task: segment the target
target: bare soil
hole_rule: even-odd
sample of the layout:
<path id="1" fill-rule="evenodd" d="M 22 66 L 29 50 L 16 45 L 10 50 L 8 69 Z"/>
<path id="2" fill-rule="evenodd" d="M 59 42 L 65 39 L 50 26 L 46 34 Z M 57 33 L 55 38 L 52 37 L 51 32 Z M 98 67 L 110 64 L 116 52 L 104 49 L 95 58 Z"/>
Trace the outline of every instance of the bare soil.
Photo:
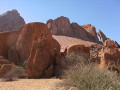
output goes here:
<path id="1" fill-rule="evenodd" d="M 62 80 L 58 79 L 18 79 L 17 81 L 13 81 L 5 82 L 0 81 L 0 90 L 65 90 L 69 90 L 65 88 L 67 87 L 59 85 L 61 82 L 62 84 Z"/>
<path id="2" fill-rule="evenodd" d="M 61 51 L 65 51 L 63 50 L 68 46 L 70 46 L 74 44 L 79 44 L 87 46 L 89 46 L 93 44 L 95 44 L 95 43 L 88 41 L 84 41 L 84 40 L 72 37 L 65 36 L 59 35 L 52 35 L 53 37 L 54 38 L 60 43 L 61 47 Z"/>

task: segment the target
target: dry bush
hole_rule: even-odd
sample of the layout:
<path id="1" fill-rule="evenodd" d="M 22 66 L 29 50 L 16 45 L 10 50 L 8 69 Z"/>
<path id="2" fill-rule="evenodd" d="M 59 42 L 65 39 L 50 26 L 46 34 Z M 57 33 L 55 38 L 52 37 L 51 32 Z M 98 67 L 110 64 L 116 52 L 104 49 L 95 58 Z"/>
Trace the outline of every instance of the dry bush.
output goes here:
<path id="1" fill-rule="evenodd" d="M 93 64 L 94 63 L 89 63 L 89 60 L 85 60 L 86 59 L 80 56 L 78 56 L 72 53 L 72 54 L 66 57 L 66 61 L 68 64 L 68 69 L 66 70 L 65 71 L 67 79 L 67 80 L 65 79 L 64 83 L 71 87 L 77 87 L 78 90 L 120 90 L 120 76 L 118 75 L 114 72 L 114 73 L 109 71 L 107 68 L 103 69 L 98 68 L 97 65 Z M 87 61 L 87 63 L 85 62 Z"/>
<path id="2" fill-rule="evenodd" d="M 4 76 L 3 75 L 2 81 L 14 81 L 18 79 L 18 78 L 24 74 L 25 70 L 24 68 L 19 66 L 19 67 L 13 64 L 12 66 L 12 70 L 9 72 Z"/>

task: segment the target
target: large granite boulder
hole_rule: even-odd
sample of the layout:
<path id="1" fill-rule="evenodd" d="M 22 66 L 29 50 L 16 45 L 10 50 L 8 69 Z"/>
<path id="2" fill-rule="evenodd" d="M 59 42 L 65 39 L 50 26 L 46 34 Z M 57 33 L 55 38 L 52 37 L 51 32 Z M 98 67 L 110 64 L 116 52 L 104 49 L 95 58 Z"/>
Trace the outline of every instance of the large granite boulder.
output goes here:
<path id="1" fill-rule="evenodd" d="M 24 64 L 26 61 L 27 65 L 26 63 L 27 67 L 27 69 L 26 73 L 27 77 L 32 78 L 49 77 L 53 75 L 54 74 L 54 70 L 56 63 L 56 59 L 57 55 L 60 51 L 60 45 L 53 37 L 52 39 L 52 35 L 51 33 L 48 29 L 46 25 L 42 23 L 34 22 L 36 23 L 30 23 L 23 26 L 20 30 L 20 32 L 18 40 L 16 44 L 16 49 L 20 58 L 20 64 Z"/>

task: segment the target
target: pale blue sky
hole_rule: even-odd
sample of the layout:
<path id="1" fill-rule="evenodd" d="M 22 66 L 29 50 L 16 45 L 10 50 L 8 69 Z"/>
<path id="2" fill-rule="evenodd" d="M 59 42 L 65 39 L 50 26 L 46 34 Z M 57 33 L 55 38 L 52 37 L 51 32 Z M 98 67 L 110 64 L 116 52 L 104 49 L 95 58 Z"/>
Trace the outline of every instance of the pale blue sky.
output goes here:
<path id="1" fill-rule="evenodd" d="M 15 9 L 19 10 L 18 11 L 24 19 L 26 23 L 33 22 L 42 22 L 47 23 L 45 22 L 49 19 L 54 19 L 60 16 L 65 16 L 69 18 L 71 22 L 76 22 L 81 25 L 86 24 L 91 24 L 96 27 L 97 30 L 100 29 L 106 34 L 106 36 L 110 38 L 119 42 L 120 45 L 120 42 L 120 4 L 120 0 L 0 0 L 0 14 L 1 14 L 9 10 Z"/>

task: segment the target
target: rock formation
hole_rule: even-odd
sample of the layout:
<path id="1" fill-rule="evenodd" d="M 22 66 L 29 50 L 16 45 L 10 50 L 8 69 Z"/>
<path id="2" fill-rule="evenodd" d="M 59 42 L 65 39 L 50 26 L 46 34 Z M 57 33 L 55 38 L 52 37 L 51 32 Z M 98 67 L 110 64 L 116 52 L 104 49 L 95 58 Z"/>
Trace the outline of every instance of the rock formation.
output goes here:
<path id="1" fill-rule="evenodd" d="M 72 45 L 68 47 L 67 46 L 66 53 L 67 55 L 71 55 L 69 54 L 74 53 L 84 57 L 88 59 L 89 57 L 90 59 L 90 48 L 88 47 L 83 46 L 85 45 L 75 44 L 77 45 Z"/>
<path id="2" fill-rule="evenodd" d="M 81 26 L 76 23 L 70 23 L 69 19 L 66 17 L 60 16 L 62 17 L 56 18 L 58 19 L 52 20 L 53 19 L 48 20 L 46 24 L 48 28 L 52 33 L 52 34 L 59 35 L 63 35 L 70 36 L 82 39 L 87 41 L 98 42 L 99 42 L 96 32 L 95 26 L 94 28 L 93 26 L 89 24 L 85 25 L 81 25 Z"/>
<path id="3" fill-rule="evenodd" d="M 97 36 L 96 29 L 95 27 L 90 24 L 85 24 L 87 25 L 81 25 L 88 33 L 88 37 L 92 39 L 93 41 L 98 42 L 99 40 Z"/>
<path id="4" fill-rule="evenodd" d="M 35 78 L 46 77 L 44 76 L 48 77 L 52 76 L 54 74 L 54 70 L 56 63 L 56 59 L 57 55 L 60 51 L 60 46 L 58 42 L 54 39 L 53 39 L 51 34 L 46 25 L 42 23 L 37 23 L 38 22 L 34 23 L 30 23 L 23 26 L 20 30 L 20 32 L 17 43 L 16 44 L 16 49 L 20 58 L 20 64 L 23 64 L 26 60 L 27 62 L 27 77 L 31 78 Z M 52 72 L 49 74 L 47 73 Z"/>
<path id="5" fill-rule="evenodd" d="M 17 10 L 11 10 L 13 11 L 8 11 L 5 13 L 1 15 L 0 16 L 0 32 L 11 30 L 19 30 L 21 26 L 23 26 L 25 23 L 24 19 L 21 17 Z"/>
<path id="6" fill-rule="evenodd" d="M 0 78 L 5 76 L 10 70 L 11 72 L 12 66 L 12 64 L 3 64 L 0 69 Z"/>
<path id="7" fill-rule="evenodd" d="M 101 30 L 98 31 L 98 36 L 99 36 L 101 41 L 102 41 L 103 44 L 107 38 Z"/>
<path id="8" fill-rule="evenodd" d="M 105 39 L 104 45 L 102 49 L 99 54 L 100 60 L 101 58 L 100 67 L 102 68 L 107 67 L 105 66 L 117 68 L 120 64 L 120 48 L 117 47 L 115 42 L 109 39 L 107 39 L 106 41 Z"/>
<path id="9" fill-rule="evenodd" d="M 12 65 L 11 62 L 10 62 L 6 59 L 4 57 L 0 56 L 0 78 L 4 76 L 12 69 Z"/>
<path id="10" fill-rule="evenodd" d="M 61 35 L 65 35 L 72 36 L 73 30 L 72 32 L 72 27 L 71 27 L 69 19 L 66 17 L 62 17 L 64 16 L 60 17 L 54 20 L 51 19 L 47 21 L 47 26 L 52 33 L 53 34 Z"/>
<path id="11" fill-rule="evenodd" d="M 6 58 L 8 58 L 8 52 L 11 47 L 15 47 L 15 45 L 17 41 L 19 33 L 19 31 L 10 31 L 6 32 L 0 32 L 0 55 Z M 14 57 L 13 55 L 12 57 Z"/>

